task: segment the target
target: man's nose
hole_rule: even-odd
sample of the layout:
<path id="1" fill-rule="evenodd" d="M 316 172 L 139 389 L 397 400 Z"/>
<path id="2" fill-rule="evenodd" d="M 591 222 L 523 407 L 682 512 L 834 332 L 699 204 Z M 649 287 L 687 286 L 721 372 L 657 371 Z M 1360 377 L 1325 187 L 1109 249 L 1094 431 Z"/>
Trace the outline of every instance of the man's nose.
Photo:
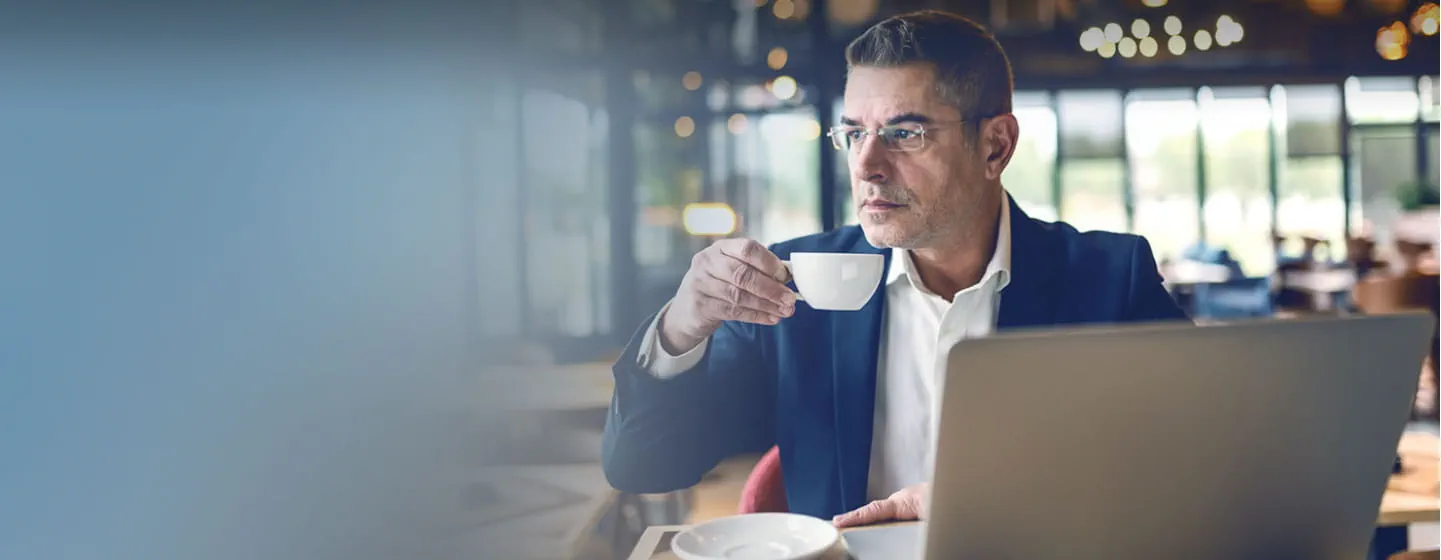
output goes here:
<path id="1" fill-rule="evenodd" d="M 857 178 L 869 182 L 884 182 L 888 177 L 890 169 L 890 153 L 879 138 L 868 135 L 859 144 L 854 147 L 850 156 L 853 172 Z"/>

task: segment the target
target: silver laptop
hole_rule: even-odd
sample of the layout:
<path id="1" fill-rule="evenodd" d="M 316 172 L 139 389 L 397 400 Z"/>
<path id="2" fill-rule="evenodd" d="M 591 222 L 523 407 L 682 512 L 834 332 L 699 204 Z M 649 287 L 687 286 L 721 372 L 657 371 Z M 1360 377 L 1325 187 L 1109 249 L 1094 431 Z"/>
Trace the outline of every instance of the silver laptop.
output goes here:
<path id="1" fill-rule="evenodd" d="M 909 537 L 914 548 L 923 537 L 926 559 L 1167 558 L 1364 558 L 1398 443 L 1405 426 L 1435 319 L 1425 312 L 1390 316 L 1254 322 L 1218 326 L 1156 325 L 1016 333 L 964 342 L 951 351 L 944 389 L 929 523 Z"/>

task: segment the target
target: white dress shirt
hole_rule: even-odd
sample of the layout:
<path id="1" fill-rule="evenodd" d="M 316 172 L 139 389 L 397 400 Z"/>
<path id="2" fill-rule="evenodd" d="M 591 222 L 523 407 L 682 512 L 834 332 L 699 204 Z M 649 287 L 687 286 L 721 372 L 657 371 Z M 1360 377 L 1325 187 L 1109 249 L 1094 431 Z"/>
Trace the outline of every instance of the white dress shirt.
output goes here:
<path id="1" fill-rule="evenodd" d="M 979 282 L 954 294 L 950 303 L 924 286 L 908 250 L 894 249 L 886 281 L 884 329 L 880 346 L 868 496 L 879 500 L 905 487 L 930 480 L 940 397 L 939 389 L 945 360 L 953 345 L 962 340 L 990 335 L 994 330 L 1001 292 L 1009 282 L 1011 257 L 1009 199 L 1004 195 L 995 250 Z M 639 348 L 638 362 L 654 376 L 665 379 L 692 369 L 703 358 L 707 341 L 678 356 L 670 355 L 659 342 L 658 324 L 669 305 L 653 321 Z"/>

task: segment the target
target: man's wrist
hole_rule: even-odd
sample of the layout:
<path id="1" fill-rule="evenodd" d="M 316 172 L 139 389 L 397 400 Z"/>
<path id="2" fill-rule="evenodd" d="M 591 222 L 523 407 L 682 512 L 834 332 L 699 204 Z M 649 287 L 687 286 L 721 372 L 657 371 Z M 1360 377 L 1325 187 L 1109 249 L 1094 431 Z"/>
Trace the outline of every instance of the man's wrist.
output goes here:
<path id="1" fill-rule="evenodd" d="M 696 337 L 678 333 L 676 329 L 668 327 L 665 314 L 659 318 L 658 328 L 659 334 L 659 342 L 663 351 L 672 356 L 681 356 L 696 348 L 704 341 L 706 337 Z"/>

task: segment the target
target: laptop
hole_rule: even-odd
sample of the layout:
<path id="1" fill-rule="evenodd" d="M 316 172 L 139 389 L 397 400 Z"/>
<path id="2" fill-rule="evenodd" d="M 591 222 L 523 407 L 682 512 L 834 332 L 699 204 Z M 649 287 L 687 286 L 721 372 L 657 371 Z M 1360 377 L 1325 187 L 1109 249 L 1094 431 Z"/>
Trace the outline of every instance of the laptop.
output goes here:
<path id="1" fill-rule="evenodd" d="M 1176 324 L 1019 332 L 962 342 L 948 355 L 928 523 L 892 532 L 860 532 L 846 540 L 856 558 L 898 558 L 898 547 L 923 548 L 925 559 L 1150 558 L 1364 558 L 1399 442 L 1408 419 L 1420 369 L 1436 319 L 1427 312 L 1381 316 L 1248 322 L 1204 327 Z"/>

